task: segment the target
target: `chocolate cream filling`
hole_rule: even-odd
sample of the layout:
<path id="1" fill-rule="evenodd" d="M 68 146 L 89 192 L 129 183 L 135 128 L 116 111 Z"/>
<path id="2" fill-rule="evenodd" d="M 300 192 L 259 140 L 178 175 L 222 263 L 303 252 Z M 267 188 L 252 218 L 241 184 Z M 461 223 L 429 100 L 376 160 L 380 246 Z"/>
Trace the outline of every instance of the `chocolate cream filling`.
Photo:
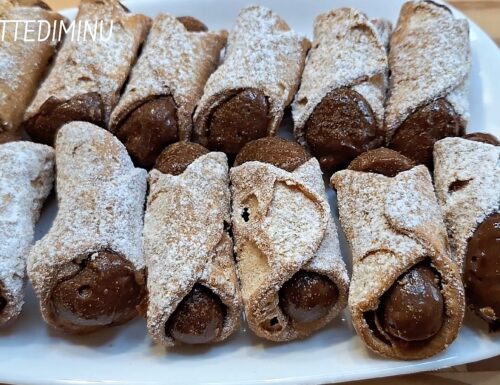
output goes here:
<path id="1" fill-rule="evenodd" d="M 223 151 L 231 158 L 235 156 L 244 145 L 252 140 L 267 136 L 269 126 L 271 119 L 268 99 L 262 92 L 252 89 L 244 89 L 246 90 L 236 91 L 230 96 L 219 104 L 212 112 L 209 119 L 207 130 L 206 146 L 211 150 L 216 151 Z"/>
<path id="2" fill-rule="evenodd" d="M 473 310 L 482 318 L 488 322 L 493 330 L 500 330 L 500 213 L 498 212 L 489 216 L 479 224 L 475 231 L 469 240 L 466 256 L 464 276 L 464 282 L 468 301 Z"/>
<path id="3" fill-rule="evenodd" d="M 220 298 L 209 289 L 199 284 L 195 284 L 191 291 L 180 303 L 165 325 L 166 334 L 178 341 L 187 344 L 202 344 L 209 343 L 216 339 L 222 331 L 225 317 L 226 317 L 226 306 L 221 302 Z"/>
<path id="4" fill-rule="evenodd" d="M 52 97 L 46 100 L 40 108 L 38 113 L 23 123 L 23 127 L 33 140 L 37 142 L 53 146 L 54 145 L 57 132 L 64 124 L 74 121 L 85 121 L 104 127 L 105 121 L 104 103 L 100 95 L 94 91 L 86 94 L 79 95 L 65 101 Z"/>
<path id="5" fill-rule="evenodd" d="M 459 117 L 449 102 L 442 98 L 419 108 L 410 115 L 406 119 L 397 130 L 391 140 L 389 147 L 399 152 L 409 158 L 417 164 L 423 164 L 432 169 L 433 165 L 433 150 L 435 142 L 446 137 L 459 136 L 463 134 L 464 128 L 461 124 Z"/>
<path id="6" fill-rule="evenodd" d="M 125 146 L 132 159 L 137 166 L 149 169 L 153 167 L 157 158 L 165 146 L 179 141 L 178 130 L 177 108 L 173 99 L 171 96 L 159 96 L 145 102 L 134 109 L 123 121 L 116 132 L 116 135 Z"/>
<path id="7" fill-rule="evenodd" d="M 351 89 L 345 87 L 329 92 L 316 107 L 306 123 L 305 139 L 312 154 L 318 158 L 323 172 L 330 173 L 346 167 L 354 158 L 364 152 L 382 145 L 383 137 L 371 107 L 362 95 Z"/>
<path id="8" fill-rule="evenodd" d="M 109 326 L 123 323 L 134 317 L 137 313 L 137 309 L 143 298 L 145 290 L 142 282 L 140 282 L 131 263 L 118 254 L 108 251 L 102 251 L 84 259 L 80 262 L 75 261 L 79 268 L 77 272 L 71 276 L 60 280 L 53 288 L 50 295 L 53 310 L 60 323 L 72 325 L 95 327 L 100 326 Z"/>

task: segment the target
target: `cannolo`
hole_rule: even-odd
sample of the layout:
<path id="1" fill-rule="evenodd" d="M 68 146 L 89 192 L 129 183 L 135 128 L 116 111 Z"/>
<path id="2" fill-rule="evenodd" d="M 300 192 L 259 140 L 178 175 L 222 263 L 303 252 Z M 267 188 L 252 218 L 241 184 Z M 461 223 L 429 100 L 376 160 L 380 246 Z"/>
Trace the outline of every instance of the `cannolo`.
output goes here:
<path id="1" fill-rule="evenodd" d="M 214 71 L 219 60 L 220 52 L 226 42 L 226 32 L 208 32 L 206 27 L 199 21 L 191 17 L 176 18 L 167 14 L 160 14 L 153 22 L 152 28 L 137 63 L 131 73 L 131 77 L 124 94 L 111 116 L 110 129 L 125 145 L 135 163 L 140 167 L 152 168 L 160 152 L 168 145 L 178 141 L 190 139 L 192 127 L 192 117 L 195 107 L 203 92 L 203 87 L 210 74 Z"/>
<path id="2" fill-rule="evenodd" d="M 274 135 L 283 117 L 285 107 L 289 105 L 298 87 L 309 42 L 292 31 L 282 19 L 269 9 L 258 6 L 251 6 L 241 10 L 234 29 L 230 34 L 223 63 L 210 77 L 204 89 L 204 93 L 195 112 L 194 119 L 195 129 L 194 134 L 195 140 L 211 150 L 221 150 L 233 158 L 246 142 L 262 137 Z"/>
<path id="3" fill-rule="evenodd" d="M 386 49 L 391 29 L 390 22 L 383 20 L 371 21 L 361 12 L 348 8 L 341 8 L 318 16 L 315 21 L 313 45 L 308 55 L 299 90 L 292 105 L 294 124 L 294 134 L 299 143 L 308 147 L 312 154 L 317 157 L 324 172 L 330 173 L 341 168 L 346 168 L 350 161 L 363 152 L 383 145 L 385 138 L 383 127 L 384 105 L 388 74 L 388 65 Z"/>
<path id="4" fill-rule="evenodd" d="M 26 142 L 14 142 L 0 145 L 0 219 L 0 325 L 18 316 L 24 302 L 24 290 L 26 278 L 26 259 L 34 238 L 34 227 L 40 213 L 43 203 L 52 189 L 53 182 L 54 154 L 53 149 L 47 146 Z"/>
<path id="5" fill-rule="evenodd" d="M 439 206 L 435 197 L 429 171 L 422 165 L 414 167 L 411 160 L 392 150 L 381 148 L 364 153 L 350 164 L 349 169 L 337 172 L 332 178 L 332 185 L 337 191 L 340 220 L 350 246 L 353 258 L 353 271 L 349 295 L 349 308 L 354 328 L 363 341 L 371 350 L 386 357 L 409 360 L 430 357 L 445 349 L 457 336 L 464 314 L 464 295 L 458 267 L 451 257 L 448 248 L 446 231 Z"/>
<path id="6" fill-rule="evenodd" d="M 331 214 L 318 161 L 310 156 L 299 144 L 275 137 L 267 137 L 248 143 L 235 158 L 235 165 L 230 172 L 232 185 L 232 220 L 238 269 L 246 319 L 250 327 L 257 335 L 273 341 L 287 341 L 305 337 L 324 326 L 339 314 L 346 305 L 349 279 L 340 252 L 336 229 Z"/>
<path id="7" fill-rule="evenodd" d="M 451 249 L 462 271 L 467 301 L 472 310 L 489 324 L 492 331 L 500 330 L 500 162 L 500 143 L 492 134 L 474 133 L 462 138 L 448 138 L 438 141 L 434 148 L 434 177 L 437 196 L 443 210 L 445 220 L 449 233 Z"/>
<path id="8" fill-rule="evenodd" d="M 66 123 L 73 121 L 87 121 L 106 128 L 112 110 L 117 103 L 123 85 L 136 58 L 138 50 L 148 31 L 150 22 L 146 16 L 131 14 L 116 0 L 82 0 L 75 20 L 77 32 L 80 24 L 90 23 L 94 26 L 98 26 L 95 38 L 88 36 L 83 37 L 79 32 L 66 38 L 50 72 L 43 82 L 34 99 L 28 108 L 24 117 L 23 127 L 34 141 L 53 145 L 58 129 Z"/>
<path id="9" fill-rule="evenodd" d="M 399 20 L 390 42 L 389 64 L 391 73 L 388 99 L 386 108 L 385 121 L 387 139 L 391 148 L 414 160 L 418 164 L 424 164 L 432 168 L 432 153 L 434 144 L 437 140 L 450 136 L 462 136 L 469 120 L 468 88 L 471 58 L 468 21 L 455 19 L 450 9 L 443 5 L 426 0 L 407 2 L 402 8 Z"/>
<path id="10" fill-rule="evenodd" d="M 28 264 L 28 274 L 40 303 L 42 315 L 48 324 L 63 331 L 74 333 L 84 333 L 123 323 L 134 317 L 143 298 L 145 282 L 142 240 L 143 218 L 147 175 L 145 170 L 135 168 L 124 146 L 109 132 L 87 122 L 72 122 L 62 127 L 57 135 L 56 146 L 58 213 L 48 234 L 35 244 L 29 255 Z"/>
<path id="11" fill-rule="evenodd" d="M 50 60 L 57 48 L 57 42 L 51 38 L 54 27 L 58 29 L 60 23 L 64 23 L 64 17 L 46 7 L 41 7 L 42 3 L 32 4 L 10 0 L 0 0 L 0 20 L 5 22 L 0 24 L 2 35 L 0 42 L 0 142 L 6 141 L 3 137 L 17 134 L 24 113 L 36 91 L 37 86 L 46 70 Z M 43 21 L 45 28 L 40 30 L 49 37 L 45 40 L 35 41 L 36 35 L 34 25 Z M 34 24 L 29 24 L 24 21 L 29 21 Z"/>
<path id="12" fill-rule="evenodd" d="M 178 142 L 167 147 L 159 157 L 149 179 L 150 189 L 145 217 L 144 238 L 145 256 L 148 273 L 148 289 L 149 297 L 147 315 L 148 331 L 156 343 L 171 346 L 181 343 L 188 344 L 214 343 L 224 340 L 238 328 L 241 305 L 234 260 L 232 240 L 228 233 L 230 218 L 230 197 L 227 158 L 223 153 L 210 153 L 198 143 Z"/>

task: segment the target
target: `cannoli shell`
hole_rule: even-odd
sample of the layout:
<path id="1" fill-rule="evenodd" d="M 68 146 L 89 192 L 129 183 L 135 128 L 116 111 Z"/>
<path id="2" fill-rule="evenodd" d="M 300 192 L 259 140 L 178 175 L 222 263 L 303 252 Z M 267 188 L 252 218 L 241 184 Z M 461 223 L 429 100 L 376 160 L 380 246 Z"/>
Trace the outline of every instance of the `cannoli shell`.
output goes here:
<path id="1" fill-rule="evenodd" d="M 27 27 L 26 23 L 20 22 L 17 26 L 17 38 L 16 34 L 16 24 L 11 22 L 5 23 L 2 27 L 3 36 L 0 40 L 0 134 L 17 130 L 23 118 L 24 113 L 35 93 L 38 85 L 48 66 L 49 61 L 56 51 L 57 47 L 57 41 L 52 40 L 52 32 L 55 24 L 57 29 L 65 21 L 64 17 L 55 12 L 37 7 L 20 6 L 17 2 L 0 0 L 0 20 L 21 21 L 29 20 L 34 22 Z M 33 25 L 44 26 L 42 39 L 49 32 L 49 37 L 43 41 L 36 41 L 38 30 Z M 42 21 L 47 22 L 50 26 L 38 23 Z"/>
<path id="2" fill-rule="evenodd" d="M 0 314 L 0 325 L 16 317 L 20 313 L 24 300 L 24 290 L 26 279 L 26 259 L 34 239 L 34 230 L 35 224 L 39 217 L 43 203 L 51 191 L 54 178 L 54 150 L 48 146 L 32 143 L 19 141 L 0 145 L 0 207 L 0 289 L 1 295 L 6 301 L 6 305 Z"/>
<path id="3" fill-rule="evenodd" d="M 469 105 L 468 100 L 469 74 L 471 66 L 471 56 L 468 21 L 455 19 L 451 11 L 444 6 L 430 1 L 410 1 L 403 5 L 397 25 L 391 37 L 389 57 L 389 64 L 391 72 L 390 85 L 385 118 L 386 132 L 388 140 L 405 120 L 409 116 L 419 108 L 439 98 L 445 98 L 451 105 L 459 117 L 462 126 L 466 128 L 469 118 Z"/>
<path id="4" fill-rule="evenodd" d="M 392 178 L 377 174 L 347 170 L 337 172 L 332 178 L 332 185 L 337 191 L 340 220 L 351 249 L 353 260 L 353 272 L 349 294 L 349 307 L 353 324 L 357 333 L 371 350 L 385 357 L 409 360 L 430 357 L 445 349 L 457 337 L 464 315 L 464 293 L 459 271 L 449 252 L 446 232 L 440 208 L 435 197 L 430 175 L 425 166 L 417 166 Z M 404 343 L 386 335 L 387 343 L 377 336 L 368 324 L 365 314 L 378 308 L 382 296 L 404 272 L 425 259 L 429 259 L 432 266 L 440 275 L 441 285 L 445 308 L 444 322 L 438 333 L 429 339 L 415 343 Z"/>
<path id="5" fill-rule="evenodd" d="M 175 340 L 165 332 L 165 324 L 185 296 L 189 294 L 195 284 L 199 283 L 213 291 L 226 307 L 227 311 L 222 331 L 214 342 L 223 341 L 238 328 L 241 308 L 241 300 L 234 261 L 232 240 L 225 228 L 230 222 L 230 198 L 227 159 L 223 153 L 213 152 L 200 157 L 190 164 L 182 174 L 176 176 L 164 174 L 155 169 L 150 172 L 150 191 L 148 199 L 144 231 L 145 255 L 148 272 L 148 283 L 149 301 L 147 315 L 148 331 L 156 343 L 171 346 L 175 344 Z"/>
<path id="6" fill-rule="evenodd" d="M 134 109 L 147 101 L 160 96 L 171 95 L 177 107 L 177 116 L 179 127 L 179 137 L 182 141 L 190 139 L 193 123 L 192 118 L 195 107 L 203 92 L 203 88 L 209 76 L 215 69 L 219 61 L 220 52 L 226 42 L 227 33 L 223 31 L 215 32 L 189 32 L 180 21 L 168 14 L 162 13 L 156 17 L 137 63 L 131 73 L 130 80 L 120 101 L 111 116 L 110 131 L 115 132 L 121 124 Z"/>
<path id="7" fill-rule="evenodd" d="M 383 125 L 384 107 L 388 73 L 388 63 L 386 49 L 387 43 L 391 28 L 390 23 L 384 20 L 370 21 L 362 12 L 349 8 L 341 8 L 320 15 L 316 18 L 314 28 L 314 39 L 302 76 L 300 88 L 292 105 L 292 110 L 294 122 L 294 135 L 301 144 L 305 145 L 305 125 L 316 107 L 328 93 L 342 87 L 349 87 L 363 96 L 371 108 L 381 129 Z"/>
<path id="8" fill-rule="evenodd" d="M 285 107 L 289 105 L 299 85 L 300 77 L 303 69 L 305 57 L 310 44 L 306 38 L 296 35 L 282 19 L 269 9 L 258 6 L 251 6 L 241 10 L 234 29 L 229 35 L 227 48 L 223 63 L 209 78 L 204 89 L 204 93 L 194 114 L 195 128 L 195 139 L 203 145 L 211 114 L 216 107 L 236 91 L 247 89 L 255 89 L 262 92 L 268 99 L 271 118 L 268 129 L 268 135 L 274 135 L 283 117 Z"/>
<path id="9" fill-rule="evenodd" d="M 98 32 L 96 40 L 90 37 L 77 39 L 77 34 L 72 38 L 67 36 L 50 72 L 44 81 L 26 112 L 24 119 L 28 120 L 39 112 L 40 107 L 50 98 L 66 101 L 76 96 L 96 92 L 101 96 L 104 106 L 104 119 L 107 124 L 112 110 L 118 101 L 122 87 L 125 82 L 137 55 L 139 49 L 148 32 L 150 24 L 150 19 L 144 15 L 134 14 L 128 14 L 120 3 L 115 0 L 82 0 L 75 21 L 77 23 L 102 21 L 102 37 Z M 101 30 L 101 24 L 98 24 L 98 31 Z M 113 28 L 110 34 L 111 23 Z"/>
<path id="10" fill-rule="evenodd" d="M 73 262 L 104 250 L 117 253 L 131 263 L 139 276 L 144 274 L 143 244 L 142 240 L 143 220 L 143 209 L 145 200 L 147 175 L 146 170 L 135 168 L 124 146 L 109 132 L 89 123 L 83 122 L 72 122 L 62 127 L 57 136 L 56 147 L 58 213 L 50 230 L 31 250 L 28 261 L 28 274 L 40 303 L 42 314 L 47 323 L 69 332 L 91 331 L 92 328 L 66 324 L 61 325 L 51 305 L 50 295 L 53 287 L 61 280 L 70 276 L 78 270 L 78 264 Z"/>
<path id="11" fill-rule="evenodd" d="M 450 245 L 461 271 L 463 271 L 468 242 L 479 224 L 483 222 L 485 218 L 499 210 L 500 206 L 500 168 L 499 164 L 500 152 L 500 147 L 485 143 L 478 142 L 460 138 L 445 138 L 435 144 L 434 151 L 435 166 L 434 171 L 434 178 L 437 197 L 442 208 L 450 239 Z M 457 190 L 450 190 L 450 186 L 457 181 L 467 182 L 463 187 Z"/>
<path id="12" fill-rule="evenodd" d="M 238 270 L 247 322 L 251 328 L 257 335 L 273 341 L 288 341 L 306 336 L 323 327 L 340 313 L 346 305 L 349 279 L 341 257 L 337 233 L 330 212 L 330 208 L 326 198 L 322 176 L 317 159 L 311 159 L 292 172 L 288 172 L 266 163 L 256 162 L 248 162 L 231 170 L 232 196 L 232 219 Z M 279 289 L 299 270 L 309 271 L 324 275 L 331 279 L 339 291 L 339 299 L 327 316 L 307 326 L 296 323 L 287 317 L 279 307 Z M 270 319 L 275 330 L 267 329 Z M 242 214 L 246 211 L 249 215 L 248 220 Z"/>

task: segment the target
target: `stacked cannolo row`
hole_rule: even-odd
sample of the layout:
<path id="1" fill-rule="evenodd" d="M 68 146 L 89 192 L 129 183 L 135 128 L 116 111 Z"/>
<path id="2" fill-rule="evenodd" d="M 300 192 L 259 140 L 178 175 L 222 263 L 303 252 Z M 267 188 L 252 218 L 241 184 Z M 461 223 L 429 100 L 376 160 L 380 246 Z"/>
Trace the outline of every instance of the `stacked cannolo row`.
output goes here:
<path id="1" fill-rule="evenodd" d="M 130 80 L 120 101 L 111 116 L 110 129 L 125 145 L 135 163 L 141 167 L 152 168 L 160 152 L 168 145 L 178 141 L 190 139 L 193 123 L 192 117 L 195 107 L 203 92 L 203 88 L 209 76 L 215 69 L 219 61 L 220 52 L 226 41 L 226 31 L 209 32 L 206 26 L 196 19 L 189 17 L 176 18 L 168 14 L 160 14 L 154 20 L 149 34 L 137 63 L 131 73 Z"/>
<path id="2" fill-rule="evenodd" d="M 136 315 L 144 295 L 145 278 L 142 240 L 143 216 L 146 188 L 146 170 L 136 169 L 121 142 L 107 131 L 87 122 L 73 122 L 62 127 L 57 136 L 56 145 L 58 212 L 50 231 L 34 246 L 29 255 L 27 271 L 40 304 L 43 317 L 50 325 L 66 332 L 79 333 L 89 332 L 128 321 Z"/>
<path id="3" fill-rule="evenodd" d="M 500 143 L 493 135 L 483 134 L 471 134 L 463 138 L 448 138 L 438 141 L 434 148 L 434 177 L 437 195 L 442 208 L 449 233 L 451 248 L 462 272 L 468 303 L 472 310 L 489 324 L 491 331 L 500 329 L 500 162 Z"/>
<path id="4" fill-rule="evenodd" d="M 222 153 L 210 152 L 197 143 L 179 142 L 166 148 L 159 157 L 154 168 L 150 173 L 149 182 L 150 187 L 145 218 L 144 235 L 145 258 L 148 271 L 148 289 L 149 297 L 147 313 L 148 330 L 154 341 L 164 345 L 215 343 L 225 339 L 238 329 L 241 304 L 233 252 L 233 242 L 228 232 L 230 221 L 230 196 L 227 157 Z"/>
<path id="5" fill-rule="evenodd" d="M 468 90 L 471 56 L 468 21 L 455 19 L 450 9 L 443 5 L 427 0 L 406 2 L 401 10 L 399 20 L 390 41 L 389 64 L 391 73 L 389 92 L 385 115 L 385 129 L 389 146 L 418 163 L 432 167 L 432 153 L 434 144 L 437 140 L 450 136 L 461 136 L 465 131 L 469 118 Z"/>
<path id="6" fill-rule="evenodd" d="M 0 145 L 0 289 L 0 325 L 18 316 L 24 302 L 24 288 L 26 280 L 26 259 L 34 238 L 34 228 L 44 202 L 52 188 L 53 182 L 54 154 L 53 149 L 47 146 L 28 142 L 17 141 Z"/>
<path id="7" fill-rule="evenodd" d="M 318 160 L 312 158 L 299 144 L 271 136 L 248 143 L 238 154 L 231 172 L 232 206 L 232 220 L 238 270 L 246 319 L 250 327 L 257 335 L 273 341 L 288 341 L 304 337 L 323 327 L 340 313 L 346 304 L 349 281 L 345 266 L 342 260 L 335 226 L 332 219 Z"/>
<path id="8" fill-rule="evenodd" d="M 43 82 L 34 99 L 25 113 L 23 127 L 34 141 L 53 145 L 58 129 L 66 123 L 73 121 L 87 121 L 106 128 L 112 110 L 118 102 L 119 95 L 137 55 L 139 49 L 149 29 L 150 20 L 146 16 L 130 14 L 117 0 L 82 0 L 75 21 L 79 23 L 89 22 L 94 23 L 102 22 L 101 28 L 104 32 L 95 39 L 79 39 L 73 36 L 65 40 L 62 47 L 48 76 Z"/>
<path id="9" fill-rule="evenodd" d="M 392 150 L 381 148 L 363 154 L 352 162 L 348 170 L 340 171 L 333 175 L 331 182 L 337 192 L 340 220 L 350 246 L 353 258 L 353 271 L 349 295 L 349 309 L 355 330 L 369 348 L 383 356 L 401 359 L 420 359 L 434 355 L 443 350 L 455 339 L 461 326 L 464 313 L 464 292 L 459 270 L 449 250 L 446 230 L 439 205 L 435 196 L 429 171 L 422 165 L 414 167 L 412 161 Z"/>
<path id="10" fill-rule="evenodd" d="M 22 134 L 19 128 L 24 113 L 35 93 L 38 85 L 57 47 L 57 42 L 52 39 L 53 28 L 59 29 L 59 25 L 64 22 L 64 17 L 52 11 L 43 2 L 19 2 L 15 0 L 0 0 L 0 20 L 9 20 L 2 27 L 2 37 L 0 44 L 0 144 L 15 138 L 21 138 Z M 43 33 L 50 37 L 43 41 L 35 41 L 29 33 L 25 41 L 25 35 L 28 31 L 29 26 L 25 23 L 16 24 L 12 21 L 24 21 L 27 20 L 49 23 Z"/>
<path id="11" fill-rule="evenodd" d="M 384 105 L 388 79 L 388 63 L 386 51 L 392 26 L 385 20 L 370 20 L 361 12 L 347 7 L 328 12 L 317 17 L 314 24 L 314 40 L 302 76 L 300 88 L 293 103 L 294 134 L 298 142 L 306 146 L 319 161 L 323 171 L 330 173 L 347 166 L 349 162 L 362 152 L 379 147 L 384 144 L 385 136 L 383 129 Z"/>
<path id="12" fill-rule="evenodd" d="M 232 159 L 247 141 L 275 134 L 282 119 L 285 109 L 291 102 L 298 87 L 309 43 L 307 39 L 297 35 L 281 18 L 269 9 L 258 6 L 251 6 L 241 10 L 234 29 L 229 35 L 227 48 L 223 63 L 210 77 L 204 89 L 204 93 L 197 107 L 194 117 L 194 139 L 209 149 L 223 151 Z"/>

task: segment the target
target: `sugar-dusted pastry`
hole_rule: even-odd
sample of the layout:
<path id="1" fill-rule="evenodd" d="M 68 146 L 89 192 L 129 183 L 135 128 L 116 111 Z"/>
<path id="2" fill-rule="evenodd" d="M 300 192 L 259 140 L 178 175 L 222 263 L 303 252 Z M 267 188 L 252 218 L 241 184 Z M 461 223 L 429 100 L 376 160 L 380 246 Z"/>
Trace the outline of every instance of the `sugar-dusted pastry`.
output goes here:
<path id="1" fill-rule="evenodd" d="M 434 142 L 445 137 L 462 135 L 469 119 L 469 105 L 468 101 L 469 75 L 471 64 L 471 55 L 468 22 L 464 19 L 455 19 L 451 11 L 445 5 L 427 0 L 423 1 L 411 1 L 403 5 L 398 22 L 390 41 L 389 64 L 391 73 L 389 93 L 386 109 L 385 122 L 387 138 L 390 147 L 412 159 L 417 163 L 432 166 L 432 154 Z"/>
<path id="2" fill-rule="evenodd" d="M 342 8 L 319 15 L 314 23 L 314 40 L 302 76 L 300 88 L 292 105 L 295 138 L 303 145 L 307 146 L 313 155 L 317 157 L 323 171 L 328 173 L 346 167 L 352 159 L 363 152 L 383 145 L 385 138 L 383 129 L 384 109 L 388 75 L 388 63 L 386 49 L 391 29 L 390 23 L 384 20 L 370 21 L 362 12 L 349 8 Z"/>
<path id="3" fill-rule="evenodd" d="M 91 26 L 98 25 L 95 39 L 87 35 L 85 39 L 76 34 L 69 36 L 65 40 L 52 68 L 26 112 L 23 127 L 34 141 L 53 145 L 58 129 L 66 123 L 73 121 L 87 121 L 106 128 L 112 110 L 118 101 L 122 87 L 125 82 L 137 55 L 139 49 L 149 29 L 150 20 L 146 16 L 129 13 L 117 0 L 82 0 L 75 21 L 76 25 L 89 22 Z"/>
<path id="4" fill-rule="evenodd" d="M 386 357 L 409 360 L 430 357 L 447 348 L 457 336 L 464 316 L 464 293 L 458 267 L 450 255 L 446 231 L 439 205 L 435 196 L 429 171 L 422 165 L 414 167 L 412 161 L 392 150 L 381 148 L 362 154 L 351 163 L 348 170 L 340 171 L 333 175 L 331 182 L 337 193 L 340 221 L 351 249 L 353 260 L 353 271 L 349 293 L 349 309 L 355 330 L 366 345 L 375 352 Z"/>
<path id="5" fill-rule="evenodd" d="M 449 234 L 451 248 L 462 271 L 467 300 L 471 308 L 490 325 L 492 330 L 500 330 L 500 143 L 493 135 L 478 133 L 461 138 L 448 138 L 438 141 L 434 148 L 434 179 L 438 199 L 442 207 Z"/>
<path id="6" fill-rule="evenodd" d="M 222 152 L 210 152 L 201 145 L 187 142 L 179 142 L 169 146 L 162 152 L 150 174 L 149 183 L 150 187 L 145 218 L 144 236 L 145 258 L 148 271 L 148 291 L 149 295 L 147 315 L 148 331 L 156 343 L 171 346 L 179 344 L 202 344 L 220 342 L 236 331 L 239 326 L 241 300 L 233 255 L 233 243 L 228 231 L 230 220 L 230 197 L 227 158 Z"/>
<path id="7" fill-rule="evenodd" d="M 274 135 L 283 117 L 285 107 L 289 105 L 298 87 L 309 42 L 290 29 L 283 19 L 267 8 L 256 6 L 250 6 L 241 10 L 234 29 L 230 33 L 223 63 L 209 78 L 194 116 L 195 125 L 194 138 L 209 149 L 223 151 L 232 158 L 249 141 L 266 136 Z"/>
<path id="8" fill-rule="evenodd" d="M 41 41 L 35 41 L 38 31 L 35 27 L 35 21 L 45 26 L 42 32 L 51 36 L 54 28 L 58 29 L 64 18 L 56 12 L 52 12 L 44 3 L 24 2 L 12 0 L 0 0 L 0 20 L 9 20 L 1 25 L 2 35 L 0 41 L 0 143 L 7 141 L 6 136 L 19 135 L 18 130 L 24 113 L 36 91 L 37 86 L 46 70 L 49 61 L 56 51 L 57 42 L 51 38 Z M 24 20 L 33 20 L 33 24 L 28 25 Z M 12 21 L 18 21 L 17 25 Z"/>
<path id="9" fill-rule="evenodd" d="M 54 150 L 48 146 L 27 142 L 13 142 L 0 145 L 0 289 L 0 325 L 18 316 L 24 303 L 24 290 L 26 278 L 26 259 L 34 238 L 34 228 L 44 202 L 51 190 L 53 183 Z"/>
<path id="10" fill-rule="evenodd" d="M 349 280 L 340 252 L 336 229 L 331 214 L 318 161 L 310 156 L 299 144 L 275 137 L 267 137 L 248 143 L 238 154 L 231 172 L 232 194 L 232 220 L 238 269 L 246 319 L 250 327 L 257 335 L 273 341 L 288 341 L 305 337 L 328 324 L 346 306 Z"/>
<path id="11" fill-rule="evenodd" d="M 152 168 L 160 152 L 168 145 L 178 141 L 190 139 L 193 124 L 192 117 L 195 107 L 203 92 L 203 88 L 209 76 L 215 69 L 219 61 L 220 51 L 225 46 L 227 32 L 209 32 L 206 26 L 196 19 L 189 17 L 176 18 L 163 12 L 156 17 L 137 63 L 132 70 L 130 80 L 120 101 L 111 116 L 110 129 L 125 145 L 135 163 L 141 167 Z"/>
<path id="12" fill-rule="evenodd" d="M 145 279 L 142 238 L 143 222 L 143 210 L 145 199 L 147 174 L 145 170 L 135 168 L 125 148 L 119 140 L 107 131 L 87 122 L 72 122 L 62 127 L 57 136 L 56 149 L 58 212 L 50 231 L 32 248 L 28 260 L 28 274 L 40 303 L 43 318 L 50 325 L 63 331 L 74 333 L 84 333 L 123 323 L 134 317 L 144 295 Z"/>

